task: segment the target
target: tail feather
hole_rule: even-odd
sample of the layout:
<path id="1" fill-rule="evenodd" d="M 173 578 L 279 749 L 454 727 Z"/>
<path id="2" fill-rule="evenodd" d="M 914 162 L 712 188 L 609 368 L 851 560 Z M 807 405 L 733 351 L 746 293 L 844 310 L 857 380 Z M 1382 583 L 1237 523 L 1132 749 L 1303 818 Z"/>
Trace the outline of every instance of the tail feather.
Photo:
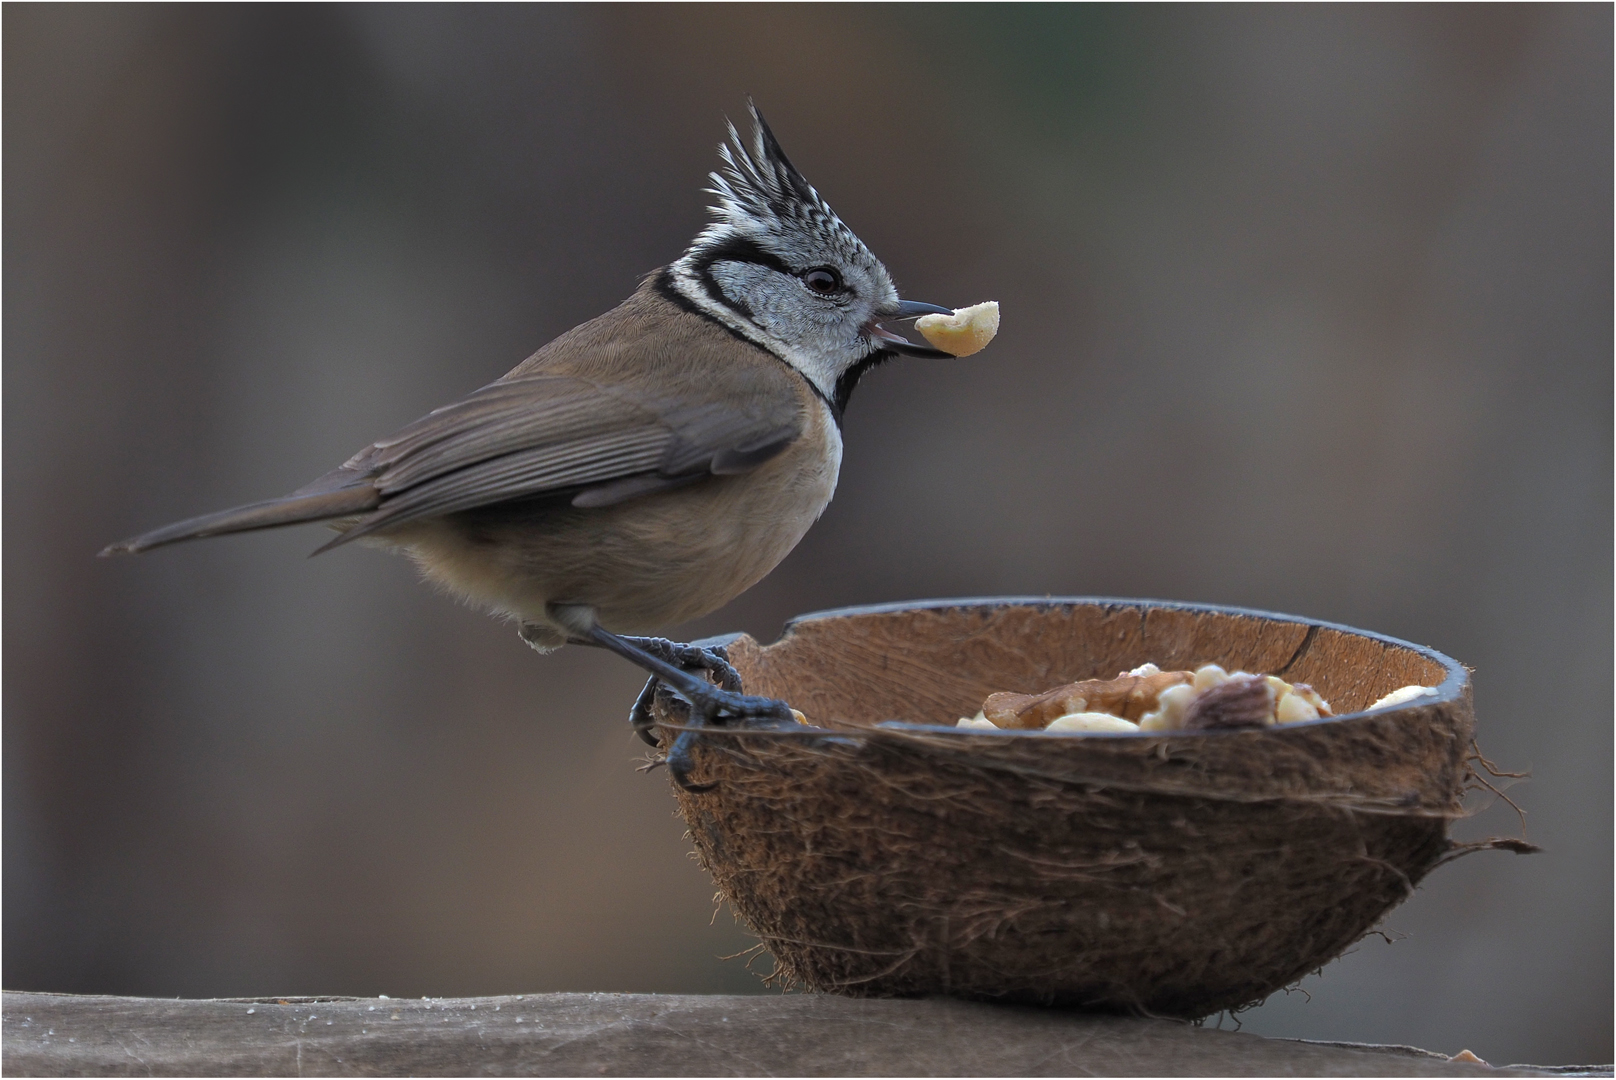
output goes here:
<path id="1" fill-rule="evenodd" d="M 137 553 L 179 541 L 342 517 L 375 509 L 380 504 L 380 493 L 367 483 L 332 491 L 293 495 L 205 515 L 163 527 L 111 545 L 100 552 L 102 557 L 118 553 Z"/>

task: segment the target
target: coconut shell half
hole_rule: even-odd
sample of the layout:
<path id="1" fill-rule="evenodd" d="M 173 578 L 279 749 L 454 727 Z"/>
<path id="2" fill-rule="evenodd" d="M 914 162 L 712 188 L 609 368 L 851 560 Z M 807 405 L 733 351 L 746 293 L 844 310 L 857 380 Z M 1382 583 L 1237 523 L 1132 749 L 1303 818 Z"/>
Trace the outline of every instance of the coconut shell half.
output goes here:
<path id="1" fill-rule="evenodd" d="M 728 640 L 727 651 L 748 692 L 785 699 L 813 725 L 786 733 L 714 728 L 694 745 L 694 780 L 715 785 L 703 793 L 674 789 L 699 857 L 733 907 L 763 940 L 784 978 L 813 990 L 877 996 L 941 994 L 1194 1017 L 1251 1004 L 1325 964 L 1359 939 L 1434 867 L 1463 849 L 1446 838 L 1467 786 L 1474 723 L 1468 672 L 1433 650 L 1345 627 L 1246 610 L 1121 599 L 949 600 L 833 611 L 795 619 L 779 643 L 765 647 L 744 635 Z M 1110 677 L 1148 661 L 1173 670 L 1211 664 L 1313 684 L 1337 709 L 1337 717 L 1261 730 L 1109 734 L 956 729 L 994 691 L 1036 693 L 1075 680 Z M 1355 714 L 1391 690 L 1416 682 L 1439 690 L 1415 704 Z M 659 693 L 654 709 L 665 748 L 688 718 L 680 701 Z"/>

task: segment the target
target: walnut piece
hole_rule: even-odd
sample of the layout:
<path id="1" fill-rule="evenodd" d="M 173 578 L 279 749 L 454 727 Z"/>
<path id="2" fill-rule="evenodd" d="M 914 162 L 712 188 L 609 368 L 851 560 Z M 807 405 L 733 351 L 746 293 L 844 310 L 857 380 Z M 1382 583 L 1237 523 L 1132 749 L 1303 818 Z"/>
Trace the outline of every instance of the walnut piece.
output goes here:
<path id="1" fill-rule="evenodd" d="M 1276 716 L 1276 698 L 1274 690 L 1263 676 L 1238 674 L 1198 694 L 1189 704 L 1183 716 L 1182 727 L 1186 730 L 1225 730 L 1252 727 L 1263 727 L 1273 723 Z"/>
<path id="2" fill-rule="evenodd" d="M 1123 673 L 1111 680 L 1087 680 L 1062 686 L 1038 695 L 1003 692 L 990 695 L 983 704 L 982 715 L 1000 728 L 1044 729 L 1055 719 L 1072 714 L 1101 711 L 1136 723 L 1145 713 L 1155 707 L 1157 698 L 1168 687 L 1188 682 L 1192 676 L 1189 672 L 1158 672 L 1141 675 Z"/>

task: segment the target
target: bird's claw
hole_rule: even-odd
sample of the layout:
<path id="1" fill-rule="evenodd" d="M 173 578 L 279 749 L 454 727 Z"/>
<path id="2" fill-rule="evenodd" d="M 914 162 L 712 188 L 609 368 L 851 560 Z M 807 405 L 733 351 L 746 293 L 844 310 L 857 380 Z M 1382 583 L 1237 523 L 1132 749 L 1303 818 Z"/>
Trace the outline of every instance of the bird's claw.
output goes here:
<path id="1" fill-rule="evenodd" d="M 654 638 L 634 640 L 634 644 L 662 660 L 688 671 L 708 671 L 717 676 L 717 684 L 690 705 L 686 729 L 679 732 L 663 757 L 675 782 L 687 792 L 698 793 L 711 790 L 715 784 L 700 784 L 689 779 L 693 766 L 691 750 L 705 726 L 728 726 L 734 723 L 752 726 L 796 725 L 795 718 L 786 702 L 771 698 L 741 693 L 742 682 L 722 646 L 707 648 Z M 631 710 L 630 721 L 639 736 L 650 745 L 659 745 L 652 708 L 660 691 L 671 704 L 672 695 L 655 675 L 648 680 Z"/>
<path id="2" fill-rule="evenodd" d="M 756 721 L 770 720 L 778 723 L 795 725 L 796 721 L 789 706 L 783 701 L 766 697 L 734 693 L 714 694 L 714 707 L 707 717 L 709 723 L 725 724 L 733 720 L 754 722 L 752 726 L 766 726 Z"/>
<path id="3" fill-rule="evenodd" d="M 726 650 L 721 645 L 710 648 L 675 642 L 660 638 L 634 638 L 628 640 L 651 655 L 688 671 L 706 670 L 718 676 L 718 686 L 727 691 L 738 692 L 743 687 L 738 672 L 728 663 Z M 651 676 L 631 708 L 630 723 L 643 741 L 652 746 L 659 746 L 652 710 L 655 695 L 661 684 L 657 677 Z"/>
<path id="4" fill-rule="evenodd" d="M 785 701 L 743 693 L 742 681 L 722 646 L 705 647 L 678 643 L 659 638 L 625 638 L 593 625 L 578 640 L 605 647 L 655 673 L 640 692 L 630 712 L 631 724 L 644 741 L 654 746 L 660 745 L 653 708 L 661 700 L 665 709 L 672 705 L 675 693 L 689 704 L 684 727 L 672 742 L 663 758 L 676 782 L 690 793 L 711 790 L 713 784 L 702 785 L 691 782 L 691 749 L 705 727 L 738 724 L 762 728 L 795 726 L 796 718 Z M 699 670 L 715 675 L 716 681 L 694 675 Z"/>
<path id="5" fill-rule="evenodd" d="M 673 781 L 684 791 L 694 794 L 710 791 L 717 786 L 716 782 L 696 783 L 689 778 L 694 766 L 689 750 L 699 734 L 698 730 L 688 730 L 680 732 L 664 757 Z"/>
<path id="6" fill-rule="evenodd" d="M 707 700 L 692 705 L 685 730 L 680 731 L 666 754 L 666 760 L 673 778 L 686 792 L 697 793 L 711 790 L 716 784 L 696 784 L 688 776 L 694 766 L 689 752 L 707 727 L 724 727 L 734 723 L 755 728 L 794 727 L 798 724 L 785 701 L 761 696 L 747 695 L 715 688 Z"/>

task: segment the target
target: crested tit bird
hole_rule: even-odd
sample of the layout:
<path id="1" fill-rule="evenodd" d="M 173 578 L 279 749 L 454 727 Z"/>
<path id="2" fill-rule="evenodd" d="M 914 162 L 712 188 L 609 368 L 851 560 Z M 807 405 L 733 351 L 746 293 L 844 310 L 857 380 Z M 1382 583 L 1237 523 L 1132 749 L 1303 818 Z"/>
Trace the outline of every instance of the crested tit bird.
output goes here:
<path id="1" fill-rule="evenodd" d="M 500 379 L 364 448 L 337 469 L 284 497 L 190 519 L 111 545 L 101 553 L 138 552 L 183 540 L 323 520 L 341 531 L 321 551 L 359 540 L 407 553 L 427 577 L 482 609 L 520 621 L 521 637 L 543 652 L 571 641 L 610 648 L 653 674 L 636 712 L 641 718 L 658 679 L 690 701 L 692 725 L 733 720 L 791 722 L 784 703 L 721 688 L 685 669 L 709 668 L 738 688 L 720 654 L 633 636 L 712 612 L 761 579 L 791 551 L 833 497 L 842 455 L 841 416 L 863 372 L 897 354 L 939 359 L 950 354 L 911 343 L 880 324 L 950 309 L 900 299 L 887 270 L 791 164 L 763 118 L 749 102 L 754 128 L 749 146 L 731 124 L 721 172 L 711 173 L 714 218 L 676 262 L 651 274 L 622 305 L 556 338 Z M 668 754 L 677 779 L 687 784 L 689 731 Z"/>

